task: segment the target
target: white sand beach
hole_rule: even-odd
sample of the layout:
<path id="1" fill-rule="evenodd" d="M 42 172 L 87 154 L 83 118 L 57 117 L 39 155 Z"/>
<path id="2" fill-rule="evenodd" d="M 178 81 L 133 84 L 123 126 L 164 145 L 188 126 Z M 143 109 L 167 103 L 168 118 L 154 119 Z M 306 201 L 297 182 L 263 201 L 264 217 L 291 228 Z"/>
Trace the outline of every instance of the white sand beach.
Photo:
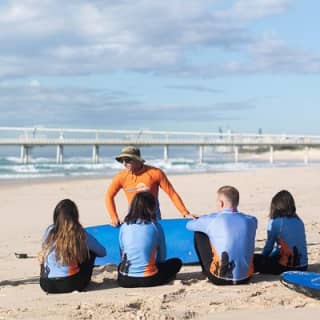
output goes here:
<path id="1" fill-rule="evenodd" d="M 64 198 L 70 198 L 78 204 L 82 224 L 85 226 L 109 223 L 109 218 L 104 205 L 104 195 L 110 179 L 94 179 L 60 180 L 43 182 L 5 183 L 0 184 L 1 199 L 0 204 L 1 219 L 0 248 L 0 319 L 168 319 L 246 319 L 250 318 L 265 319 L 287 317 L 294 320 L 320 313 L 320 301 L 288 289 L 280 283 L 278 276 L 254 275 L 250 284 L 238 286 L 216 286 L 208 282 L 203 276 L 199 266 L 184 266 L 175 281 L 167 285 L 151 288 L 123 289 L 116 284 L 116 266 L 107 266 L 95 268 L 92 282 L 85 292 L 57 295 L 46 295 L 38 285 L 39 267 L 36 256 L 40 248 L 41 237 L 46 227 L 51 223 L 53 210 L 58 201 Z M 277 191 L 287 188 L 295 198 L 298 213 L 304 221 L 306 226 L 310 267 L 311 271 L 320 272 L 320 218 L 319 214 L 320 166 L 313 165 L 290 168 L 275 168 L 241 172 L 184 175 L 168 176 L 191 212 L 198 215 L 215 211 L 215 191 L 222 185 L 233 185 L 240 190 L 240 210 L 257 216 L 259 222 L 256 240 L 256 251 L 260 251 L 264 245 L 270 200 Z M 180 215 L 165 194 L 161 191 L 160 196 L 163 218 L 179 217 Z M 122 214 L 126 212 L 126 201 L 121 193 L 116 200 Z M 28 253 L 29 259 L 16 259 L 14 252 Z"/>

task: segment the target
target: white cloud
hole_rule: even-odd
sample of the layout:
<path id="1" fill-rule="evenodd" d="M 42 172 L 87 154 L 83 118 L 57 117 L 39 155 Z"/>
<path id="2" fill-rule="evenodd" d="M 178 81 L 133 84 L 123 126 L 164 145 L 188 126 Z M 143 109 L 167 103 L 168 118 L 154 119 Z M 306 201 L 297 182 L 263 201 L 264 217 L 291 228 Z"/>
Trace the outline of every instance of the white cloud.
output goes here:
<path id="1" fill-rule="evenodd" d="M 74 0 L 23 0 L 11 0 L 0 3 L 0 21 L 2 49 L 0 55 L 0 77 L 19 77 L 39 75 L 78 75 L 92 73 L 104 73 L 117 70 L 162 72 L 182 74 L 202 75 L 207 66 L 189 63 L 189 54 L 197 50 L 201 53 L 201 48 L 209 48 L 215 50 L 237 51 L 242 55 L 248 54 L 246 49 L 256 42 L 250 30 L 250 23 L 265 16 L 282 13 L 289 8 L 292 0 L 243 0 L 231 1 L 229 6 L 220 7 L 223 1 L 195 0 L 173 0 L 169 2 L 160 0 L 113 1 L 87 0 L 82 1 Z M 212 59 L 207 75 L 225 72 L 237 72 L 240 61 L 227 61 L 225 65 Z"/>
<path id="2" fill-rule="evenodd" d="M 292 4 L 294 0 L 237 0 L 230 11 L 226 13 L 231 17 L 244 20 L 249 20 L 258 19 L 266 16 L 273 15 L 281 13 L 289 8 Z"/>
<path id="3" fill-rule="evenodd" d="M 211 88 L 201 85 L 169 85 L 165 86 L 169 89 L 178 90 L 188 91 L 192 91 L 206 93 L 215 93 L 213 94 L 221 93 L 221 90 Z"/>
<path id="4" fill-rule="evenodd" d="M 37 80 L 32 80 L 29 82 L 29 86 L 32 87 L 37 88 L 41 86 L 40 82 Z"/>
<path id="5" fill-rule="evenodd" d="M 225 66 L 225 71 L 231 73 L 255 73 L 259 72 L 264 73 L 272 72 L 277 73 L 320 73 L 320 55 L 316 55 L 301 49 L 299 50 L 290 48 L 282 41 L 273 35 L 266 35 L 259 40 L 249 46 L 250 64 L 241 63 L 235 62 Z"/>
<path id="6" fill-rule="evenodd" d="M 0 85 L 0 126 L 33 126 L 37 122 L 49 127 L 53 123 L 57 126 L 73 127 L 90 126 L 94 127 L 137 128 L 149 122 L 164 128 L 167 122 L 184 121 L 194 121 L 199 123 L 229 119 L 240 118 L 244 116 L 243 112 L 255 108 L 255 103 L 250 101 L 215 103 L 210 105 L 204 104 L 166 104 L 154 105 L 144 103 L 129 96 L 127 92 L 116 92 L 108 90 L 104 91 L 75 88 L 55 89 L 48 88 L 42 85 L 30 85 L 20 86 L 4 83 Z M 34 84 L 38 83 L 35 79 Z"/>
<path id="7" fill-rule="evenodd" d="M 2 44 L 0 55 L 0 78 L 47 76 L 63 76 L 108 73 L 119 70 L 141 72 L 151 72 L 155 74 L 171 74 L 179 76 L 218 76 L 223 74 L 279 72 L 320 72 L 319 64 L 320 54 L 288 46 L 278 35 L 266 36 L 253 34 L 250 23 L 269 15 L 281 14 L 290 8 L 292 0 L 239 0 L 230 2 L 202 0 L 173 0 L 169 2 L 158 0 L 117 1 L 39 0 L 11 0 L 0 3 L 0 40 Z M 203 49 L 212 51 L 211 58 L 193 60 L 192 55 L 202 57 Z M 223 54 L 223 60 L 216 57 L 215 53 Z"/>

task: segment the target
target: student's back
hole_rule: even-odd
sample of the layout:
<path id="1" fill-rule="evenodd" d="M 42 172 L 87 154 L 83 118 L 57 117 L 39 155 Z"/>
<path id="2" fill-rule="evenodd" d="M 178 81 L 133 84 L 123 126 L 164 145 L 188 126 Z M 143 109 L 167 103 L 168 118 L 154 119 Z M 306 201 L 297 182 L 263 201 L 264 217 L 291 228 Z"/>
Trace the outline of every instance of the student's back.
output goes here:
<path id="1" fill-rule="evenodd" d="M 256 218 L 252 216 L 226 209 L 220 212 L 201 217 L 201 219 L 188 222 L 188 228 L 194 231 L 204 232 L 209 238 L 212 250 L 214 253 L 213 262 L 210 269 L 217 277 L 235 281 L 245 279 L 253 271 L 252 263 L 252 259 L 254 251 L 254 247 L 257 222 Z M 228 264 L 229 272 L 232 268 L 232 271 L 227 274 L 222 270 L 226 264 Z"/>
<path id="2" fill-rule="evenodd" d="M 203 270 L 210 280 L 215 284 L 221 285 L 236 284 L 247 282 L 253 272 L 253 260 L 255 237 L 257 225 L 257 221 L 255 217 L 241 213 L 237 209 L 239 201 L 239 193 L 237 189 L 231 186 L 223 186 L 217 190 L 217 213 L 213 213 L 188 222 L 186 227 L 190 230 L 195 231 L 195 247 Z"/>
<path id="3" fill-rule="evenodd" d="M 104 256 L 106 252 L 105 248 L 93 237 L 86 233 L 79 221 L 79 213 L 76 205 L 71 199 L 64 199 L 58 203 L 54 210 L 53 219 L 53 224 L 46 229 L 42 245 L 42 249 L 39 255 L 39 259 L 41 267 L 40 281 L 40 285 L 43 290 L 48 293 L 64 293 L 83 290 L 88 284 L 91 278 L 94 261 L 96 256 Z"/>
<path id="4" fill-rule="evenodd" d="M 271 255 L 277 252 L 280 256 L 279 262 L 284 266 L 290 266 L 295 267 L 306 266 L 308 263 L 307 251 L 306 242 L 305 229 L 303 221 L 298 217 L 279 217 L 270 220 L 268 226 L 268 238 L 262 253 L 265 256 Z M 295 257 L 290 261 L 290 257 Z M 274 249 L 274 244 L 277 246 Z"/>
<path id="5" fill-rule="evenodd" d="M 121 227 L 119 237 L 121 253 L 121 262 L 118 269 L 118 282 L 120 286 L 129 288 L 132 287 L 147 287 L 159 285 L 166 283 L 172 280 L 180 269 L 182 264 L 181 260 L 177 258 L 172 258 L 165 261 L 165 245 L 164 236 L 161 227 L 157 224 L 155 211 L 156 207 L 156 200 L 150 192 L 144 191 L 136 194 L 133 199 L 129 212 L 125 218 L 124 223 Z"/>
<path id="6" fill-rule="evenodd" d="M 132 224 L 124 223 L 121 227 L 119 235 L 120 248 L 123 255 L 126 255 L 126 261 L 120 265 L 119 271 L 123 274 L 131 276 L 138 276 L 142 277 L 148 275 L 154 275 L 157 271 L 156 262 L 164 260 L 165 256 L 164 241 L 161 237 L 159 225 L 151 222 L 147 223 L 142 221 Z"/>
<path id="7" fill-rule="evenodd" d="M 294 199 L 290 192 L 286 190 L 282 190 L 275 194 L 271 200 L 269 216 L 270 220 L 268 224 L 267 239 L 262 254 L 254 254 L 254 267 L 256 272 L 264 273 L 279 274 L 285 271 L 296 270 L 302 271 L 307 270 L 308 262 L 306 240 L 304 224 L 296 212 L 296 208 Z"/>

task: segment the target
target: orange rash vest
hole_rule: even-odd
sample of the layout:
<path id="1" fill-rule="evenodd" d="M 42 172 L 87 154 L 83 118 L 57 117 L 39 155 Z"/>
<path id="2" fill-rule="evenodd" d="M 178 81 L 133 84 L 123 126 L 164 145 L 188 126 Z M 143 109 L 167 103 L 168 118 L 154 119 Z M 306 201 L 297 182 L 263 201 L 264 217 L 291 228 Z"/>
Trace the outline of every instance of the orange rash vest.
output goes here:
<path id="1" fill-rule="evenodd" d="M 115 222 L 119 220 L 115 205 L 114 198 L 121 188 L 123 189 L 127 198 L 129 204 L 130 204 L 138 189 L 142 187 L 148 187 L 155 198 L 158 199 L 159 187 L 166 192 L 179 212 L 184 216 L 189 213 L 180 197 L 175 190 L 163 171 L 157 168 L 147 165 L 143 165 L 143 168 L 135 174 L 128 170 L 124 169 L 114 176 L 112 182 L 107 191 L 105 199 L 106 206 L 112 221 Z"/>

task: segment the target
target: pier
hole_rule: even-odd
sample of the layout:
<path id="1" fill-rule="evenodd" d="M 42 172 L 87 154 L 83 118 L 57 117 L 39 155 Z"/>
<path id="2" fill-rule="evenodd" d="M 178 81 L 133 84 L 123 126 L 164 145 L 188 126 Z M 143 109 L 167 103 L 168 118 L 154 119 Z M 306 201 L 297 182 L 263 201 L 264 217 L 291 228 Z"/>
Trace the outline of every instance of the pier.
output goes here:
<path id="1" fill-rule="evenodd" d="M 145 146 L 163 146 L 163 157 L 166 162 L 169 158 L 170 154 L 170 147 L 175 146 L 196 146 L 199 150 L 199 162 L 203 163 L 205 155 L 205 147 L 228 147 L 234 154 L 234 160 L 236 163 L 239 159 L 239 152 L 245 148 L 254 150 L 260 148 L 268 149 L 270 154 L 269 160 L 272 164 L 274 160 L 274 150 L 277 148 L 299 148 L 304 150 L 304 155 L 303 160 L 306 165 L 309 160 L 309 148 L 314 147 L 320 147 L 320 136 L 303 135 L 267 134 L 253 134 L 225 132 L 227 133 L 188 132 L 166 131 L 138 130 L 114 130 L 55 128 L 32 127 L 34 128 L 14 127 L 0 127 L 0 148 L 4 146 L 19 146 L 21 150 L 20 154 L 21 162 L 25 164 L 30 163 L 32 155 L 32 149 L 37 147 L 46 146 L 51 146 L 56 147 L 56 163 L 63 163 L 64 155 L 64 150 L 69 146 L 91 146 L 92 150 L 92 163 L 99 163 L 100 148 L 103 146 L 119 146 L 134 145 L 142 147 Z"/>

